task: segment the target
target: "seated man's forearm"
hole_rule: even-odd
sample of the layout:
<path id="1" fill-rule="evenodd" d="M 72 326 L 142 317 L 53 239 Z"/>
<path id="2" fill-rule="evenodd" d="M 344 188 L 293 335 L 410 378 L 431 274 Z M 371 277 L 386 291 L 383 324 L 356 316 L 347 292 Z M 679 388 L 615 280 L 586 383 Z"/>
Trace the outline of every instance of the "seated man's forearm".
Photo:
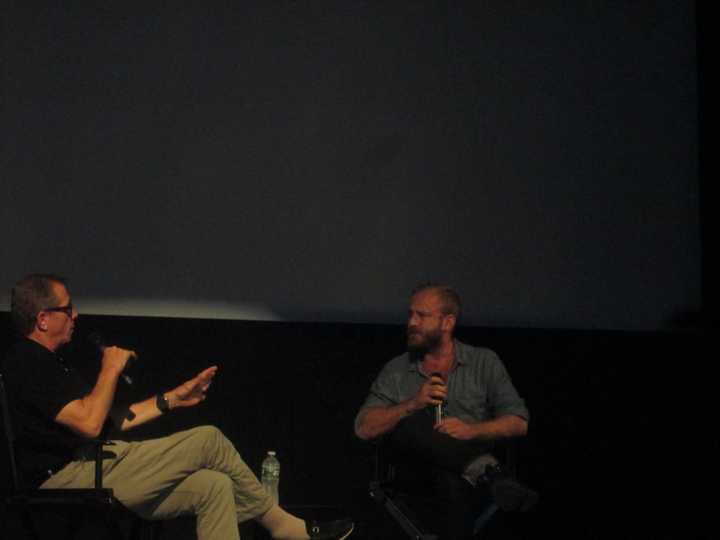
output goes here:
<path id="1" fill-rule="evenodd" d="M 411 399 L 393 406 L 387 407 L 370 407 L 366 409 L 361 413 L 355 428 L 356 435 L 363 440 L 369 440 L 380 436 L 394 429 L 399 422 L 413 413 L 417 410 L 414 400 Z"/>
<path id="2" fill-rule="evenodd" d="M 154 396 L 143 401 L 135 403 L 124 409 L 112 409 L 111 415 L 115 424 L 119 427 L 121 431 L 127 431 L 161 416 L 161 412 L 156 405 L 156 397 Z"/>

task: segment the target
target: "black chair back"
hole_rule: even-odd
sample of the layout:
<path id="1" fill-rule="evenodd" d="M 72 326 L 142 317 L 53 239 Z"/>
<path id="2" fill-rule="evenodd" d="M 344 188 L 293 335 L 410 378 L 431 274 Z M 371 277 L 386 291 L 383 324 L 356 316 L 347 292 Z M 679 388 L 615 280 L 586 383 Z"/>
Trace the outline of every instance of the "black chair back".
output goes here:
<path id="1" fill-rule="evenodd" d="M 7 396 L 3 375 L 0 372 L 0 406 L 2 409 L 2 416 L 9 460 L 10 471 L 13 491 L 18 491 L 21 487 L 20 477 L 17 466 L 15 451 L 15 438 L 12 423 L 12 413 Z"/>

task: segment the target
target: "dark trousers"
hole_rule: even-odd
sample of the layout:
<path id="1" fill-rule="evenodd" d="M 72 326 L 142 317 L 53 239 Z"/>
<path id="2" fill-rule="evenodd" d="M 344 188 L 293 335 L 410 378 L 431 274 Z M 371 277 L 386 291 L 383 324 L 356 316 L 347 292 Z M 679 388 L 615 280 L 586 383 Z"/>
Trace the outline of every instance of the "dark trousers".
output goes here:
<path id="1" fill-rule="evenodd" d="M 461 476 L 467 464 L 479 455 L 490 452 L 488 444 L 475 441 L 459 441 L 432 429 L 434 420 L 430 409 L 417 412 L 399 423 L 388 438 L 388 449 L 389 459 L 396 467 L 396 481 L 401 489 L 418 497 L 411 497 L 408 503 L 413 507 L 413 500 L 422 501 L 414 511 L 424 517 L 425 524 L 440 535 L 442 540 L 466 540 L 472 538 L 474 520 L 491 501 L 488 493 L 474 487 Z"/>

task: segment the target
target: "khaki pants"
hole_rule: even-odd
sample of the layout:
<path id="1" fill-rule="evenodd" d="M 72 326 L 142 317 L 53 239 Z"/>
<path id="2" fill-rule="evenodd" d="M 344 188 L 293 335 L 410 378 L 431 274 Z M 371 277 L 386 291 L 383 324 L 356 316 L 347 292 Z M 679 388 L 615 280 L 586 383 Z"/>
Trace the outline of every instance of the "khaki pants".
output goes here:
<path id="1" fill-rule="evenodd" d="M 144 518 L 157 520 L 192 514 L 197 516 L 197 535 L 199 540 L 239 540 L 238 523 L 262 515 L 271 508 L 272 502 L 260 483 L 233 446 L 218 429 L 211 426 L 202 426 L 162 438 L 138 442 L 113 441 L 114 445 L 105 447 L 106 453 L 111 452 L 114 456 L 103 459 L 103 485 L 114 490 L 115 497 L 133 511 Z M 40 488 L 89 488 L 94 486 L 94 460 L 89 459 L 72 462 L 45 481 Z"/>

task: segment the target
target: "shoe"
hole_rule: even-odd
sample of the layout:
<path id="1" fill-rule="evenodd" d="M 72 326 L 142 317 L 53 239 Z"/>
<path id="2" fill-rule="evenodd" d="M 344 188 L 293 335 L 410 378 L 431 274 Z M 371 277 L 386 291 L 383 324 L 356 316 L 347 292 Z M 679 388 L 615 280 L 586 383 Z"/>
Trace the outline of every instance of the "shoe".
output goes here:
<path id="1" fill-rule="evenodd" d="M 482 479 L 489 485 L 490 491 L 495 502 L 501 509 L 508 512 L 513 511 L 525 512 L 531 509 L 537 502 L 539 498 L 539 494 L 511 477 L 497 465 L 488 467 Z"/>
<path id="2" fill-rule="evenodd" d="M 509 477 L 496 479 L 490 486 L 490 490 L 497 505 L 504 511 L 514 511 L 525 512 L 531 509 L 537 503 L 539 496 L 537 492 Z"/>
<path id="3" fill-rule="evenodd" d="M 346 519 L 327 522 L 310 522 L 306 523 L 306 530 L 311 540 L 342 540 L 348 537 L 352 532 L 354 528 L 354 523 Z"/>

